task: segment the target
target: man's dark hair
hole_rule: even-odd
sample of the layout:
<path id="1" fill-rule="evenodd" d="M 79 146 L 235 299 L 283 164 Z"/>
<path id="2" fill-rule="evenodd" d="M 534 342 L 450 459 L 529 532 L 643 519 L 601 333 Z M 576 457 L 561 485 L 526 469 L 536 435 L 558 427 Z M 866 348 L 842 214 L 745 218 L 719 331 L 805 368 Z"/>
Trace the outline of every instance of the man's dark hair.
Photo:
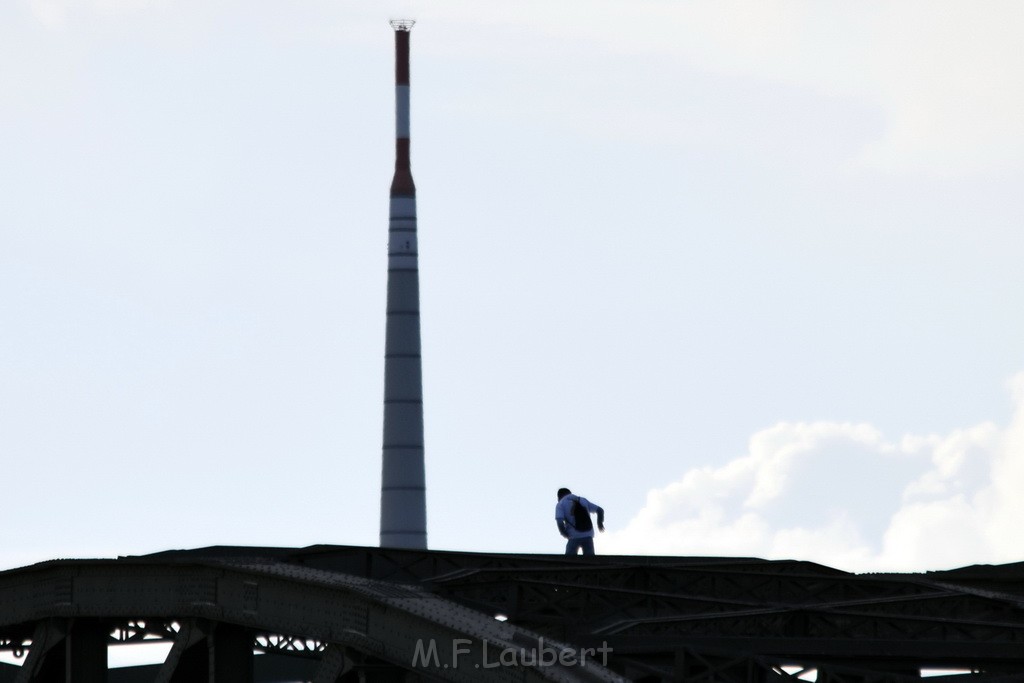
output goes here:
<path id="1" fill-rule="evenodd" d="M 557 493 L 558 500 L 560 500 L 565 496 L 571 494 L 571 493 L 570 489 L 566 488 L 560 488 Z"/>

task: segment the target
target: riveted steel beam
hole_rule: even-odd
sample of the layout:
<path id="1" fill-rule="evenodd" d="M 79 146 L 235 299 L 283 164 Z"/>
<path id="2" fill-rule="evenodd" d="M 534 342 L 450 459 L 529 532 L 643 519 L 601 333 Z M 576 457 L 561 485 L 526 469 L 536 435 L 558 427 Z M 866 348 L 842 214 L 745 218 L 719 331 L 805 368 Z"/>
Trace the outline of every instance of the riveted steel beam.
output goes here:
<path id="1" fill-rule="evenodd" d="M 0 603 L 12 607 L 0 613 L 0 627 L 44 620 L 70 611 L 87 620 L 175 620 L 182 624 L 209 622 L 206 640 L 213 643 L 209 661 L 214 683 L 239 683 L 251 680 L 254 634 L 266 631 L 349 648 L 391 665 L 440 680 L 503 680 L 512 668 L 523 681 L 564 680 L 616 681 L 622 680 L 593 658 L 583 662 L 573 648 L 418 589 L 322 570 L 250 558 L 206 563 L 166 563 L 147 561 L 72 561 L 53 563 L 16 574 L 0 573 Z M 183 680 L 183 664 L 191 671 L 200 668 L 202 646 L 181 631 L 159 675 L 165 681 Z"/>
<path id="2" fill-rule="evenodd" d="M 155 679 L 155 683 L 181 683 L 185 681 L 193 681 L 207 679 L 209 667 L 206 640 L 206 629 L 199 620 L 191 619 L 181 624 L 173 644 Z"/>
<path id="3" fill-rule="evenodd" d="M 768 681 L 791 671 L 814 671 L 837 680 L 906 680 L 923 668 L 950 668 L 975 672 L 960 680 L 995 681 L 1024 670 L 1024 565 L 977 567 L 924 574 L 858 576 L 810 563 L 739 558 L 566 558 L 559 556 L 460 553 L 402 549 L 317 546 L 305 549 L 211 547 L 101 563 L 62 561 L 0 573 L 0 650 L 27 650 L 40 680 L 61 667 L 68 646 L 47 648 L 45 631 L 38 628 L 45 620 L 99 619 L 113 625 L 112 642 L 125 643 L 176 637 L 170 623 L 228 624 L 251 633 L 255 650 L 301 664 L 309 681 L 319 667 L 328 679 L 335 664 L 327 654 L 345 647 L 353 671 L 377 678 L 402 669 L 415 676 L 453 680 L 503 679 L 515 657 L 540 649 L 541 635 L 556 654 L 606 646 L 613 652 L 607 664 L 620 674 L 645 680 L 670 679 L 679 669 L 678 652 L 691 653 L 690 661 L 737 676 L 745 665 Z M 566 680 L 582 680 L 608 669 L 561 667 Z M 538 666 L 524 666 L 526 679 L 550 680 L 555 671 Z M 195 645 L 182 651 L 209 666 L 209 652 Z"/>

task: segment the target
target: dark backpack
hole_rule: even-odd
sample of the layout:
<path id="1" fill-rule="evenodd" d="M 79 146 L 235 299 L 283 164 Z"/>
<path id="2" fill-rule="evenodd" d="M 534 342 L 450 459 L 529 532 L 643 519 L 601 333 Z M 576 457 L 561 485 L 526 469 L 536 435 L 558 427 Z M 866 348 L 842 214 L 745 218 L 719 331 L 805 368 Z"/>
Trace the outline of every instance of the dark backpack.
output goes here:
<path id="1" fill-rule="evenodd" d="M 591 531 L 593 527 L 589 511 L 585 506 L 581 504 L 578 495 L 573 502 L 571 513 L 573 517 L 573 526 L 577 531 L 582 532 Z"/>

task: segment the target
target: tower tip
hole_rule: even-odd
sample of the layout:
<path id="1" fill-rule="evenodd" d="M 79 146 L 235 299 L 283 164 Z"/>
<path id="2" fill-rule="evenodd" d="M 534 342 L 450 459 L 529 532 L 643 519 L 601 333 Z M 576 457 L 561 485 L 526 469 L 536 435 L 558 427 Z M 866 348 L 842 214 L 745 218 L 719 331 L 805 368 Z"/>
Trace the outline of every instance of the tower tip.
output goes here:
<path id="1" fill-rule="evenodd" d="M 396 31 L 410 32 L 415 23 L 415 20 L 401 19 L 393 19 L 389 21 L 390 26 Z"/>

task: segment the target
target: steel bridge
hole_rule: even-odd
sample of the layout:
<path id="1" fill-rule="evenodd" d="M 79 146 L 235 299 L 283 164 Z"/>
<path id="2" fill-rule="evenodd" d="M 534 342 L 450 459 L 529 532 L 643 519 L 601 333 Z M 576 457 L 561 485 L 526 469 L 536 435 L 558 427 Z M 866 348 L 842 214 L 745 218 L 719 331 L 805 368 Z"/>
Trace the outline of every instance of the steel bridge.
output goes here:
<path id="1" fill-rule="evenodd" d="M 313 546 L 305 549 L 217 547 L 107 560 L 56 560 L 0 573 L 0 652 L 17 663 L 0 665 L 0 683 L 169 683 L 205 681 L 215 683 L 461 680 L 528 681 L 719 681 L 750 682 L 815 680 L 823 683 L 920 681 L 923 670 L 947 671 L 928 681 L 1024 681 L 1024 565 L 981 566 L 921 574 L 851 574 L 808 562 L 731 558 L 600 556 L 596 558 L 406 550 L 341 546 Z M 111 647 L 162 642 L 166 656 L 157 664 L 109 668 Z"/>

